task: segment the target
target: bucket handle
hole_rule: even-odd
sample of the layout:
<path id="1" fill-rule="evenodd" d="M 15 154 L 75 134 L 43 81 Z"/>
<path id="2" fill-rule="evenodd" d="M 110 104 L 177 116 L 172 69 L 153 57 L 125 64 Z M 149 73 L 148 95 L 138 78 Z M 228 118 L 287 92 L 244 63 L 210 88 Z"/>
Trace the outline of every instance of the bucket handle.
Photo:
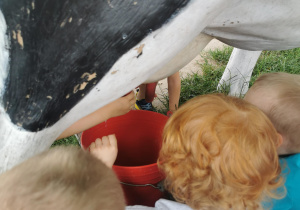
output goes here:
<path id="1" fill-rule="evenodd" d="M 123 182 L 120 182 L 121 184 L 129 186 L 138 187 L 143 187 L 150 186 L 161 191 L 162 192 L 164 192 L 163 181 L 160 181 L 156 186 L 152 184 L 144 184 L 140 185 L 127 183 Z"/>

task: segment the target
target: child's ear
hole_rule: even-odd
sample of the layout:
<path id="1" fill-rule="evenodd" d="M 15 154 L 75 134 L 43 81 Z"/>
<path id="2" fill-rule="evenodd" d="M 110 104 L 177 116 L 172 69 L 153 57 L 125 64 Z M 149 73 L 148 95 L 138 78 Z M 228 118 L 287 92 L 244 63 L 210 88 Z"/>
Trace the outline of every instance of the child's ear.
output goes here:
<path id="1" fill-rule="evenodd" d="M 277 134 L 279 138 L 279 144 L 276 146 L 279 147 L 283 144 L 283 136 L 279 133 L 277 131 Z"/>

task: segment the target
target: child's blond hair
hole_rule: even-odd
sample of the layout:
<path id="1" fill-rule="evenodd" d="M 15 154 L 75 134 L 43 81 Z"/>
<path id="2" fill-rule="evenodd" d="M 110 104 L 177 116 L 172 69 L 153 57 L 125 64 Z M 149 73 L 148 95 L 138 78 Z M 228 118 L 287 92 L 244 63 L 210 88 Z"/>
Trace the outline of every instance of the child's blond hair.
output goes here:
<path id="1" fill-rule="evenodd" d="M 113 171 L 105 166 L 102 162 L 88 153 L 80 149 L 71 147 L 59 147 L 44 152 L 24 162 L 1 175 L 0 176 L 0 210 L 14 210 L 18 209 L 31 210 L 53 210 L 68 209 L 72 210 L 95 209 L 108 209 L 119 210 L 125 208 L 125 202 L 120 184 Z"/>
<path id="2" fill-rule="evenodd" d="M 275 129 L 265 114 L 257 108 L 242 99 L 216 94 L 195 97 L 179 108 L 169 120 L 164 128 L 163 141 L 158 162 L 159 166 L 166 175 L 165 186 L 172 194 L 176 200 L 185 203 L 195 209 L 205 208 L 220 209 L 253 209 L 260 208 L 260 203 L 265 196 L 276 197 L 274 190 L 282 184 L 281 171 L 276 150 L 279 143 L 279 138 Z"/>
<path id="3" fill-rule="evenodd" d="M 265 114 L 269 117 L 271 121 L 274 125 L 278 132 L 284 136 L 288 142 L 288 148 L 286 148 L 289 152 L 294 153 L 299 152 L 300 146 L 300 79 L 300 75 L 284 73 L 285 72 L 279 72 L 275 73 L 269 73 L 261 75 L 254 83 L 248 92 L 247 95 L 263 92 L 264 96 L 269 95 L 269 97 L 265 97 L 261 99 L 269 104 L 268 109 L 264 110 Z M 269 101 L 265 100 L 269 99 Z"/>

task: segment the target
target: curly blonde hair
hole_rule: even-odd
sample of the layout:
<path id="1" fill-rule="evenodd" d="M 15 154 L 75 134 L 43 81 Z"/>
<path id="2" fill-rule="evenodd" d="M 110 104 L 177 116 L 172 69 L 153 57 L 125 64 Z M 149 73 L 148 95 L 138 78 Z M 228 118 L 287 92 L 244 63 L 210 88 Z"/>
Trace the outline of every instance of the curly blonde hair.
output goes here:
<path id="1" fill-rule="evenodd" d="M 195 209 L 203 208 L 234 209 L 255 209 L 260 208 L 260 203 L 265 196 L 276 197 L 275 189 L 283 185 L 283 179 L 279 176 L 281 171 L 276 150 L 279 143 L 278 134 L 270 121 L 262 111 L 242 99 L 216 94 L 195 97 L 182 106 L 169 120 L 164 129 L 162 148 L 159 155 L 158 164 L 160 168 L 165 174 L 165 187 L 174 197 L 177 201 L 185 203 Z"/>

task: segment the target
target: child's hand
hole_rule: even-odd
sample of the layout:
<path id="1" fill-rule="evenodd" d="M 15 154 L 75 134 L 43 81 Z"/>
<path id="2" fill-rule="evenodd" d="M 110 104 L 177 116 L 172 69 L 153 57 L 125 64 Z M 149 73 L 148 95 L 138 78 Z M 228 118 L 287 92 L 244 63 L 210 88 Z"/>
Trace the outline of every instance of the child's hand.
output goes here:
<path id="1" fill-rule="evenodd" d="M 116 159 L 118 151 L 117 142 L 117 140 L 115 134 L 111 135 L 102 137 L 102 139 L 98 138 L 90 145 L 89 149 L 91 154 L 93 155 L 104 163 L 107 167 L 112 168 L 113 165 Z"/>
<path id="2" fill-rule="evenodd" d="M 135 100 L 134 92 L 132 90 L 130 93 L 116 100 L 110 104 L 110 117 L 114 117 L 126 114 L 127 113 L 134 108 Z"/>

